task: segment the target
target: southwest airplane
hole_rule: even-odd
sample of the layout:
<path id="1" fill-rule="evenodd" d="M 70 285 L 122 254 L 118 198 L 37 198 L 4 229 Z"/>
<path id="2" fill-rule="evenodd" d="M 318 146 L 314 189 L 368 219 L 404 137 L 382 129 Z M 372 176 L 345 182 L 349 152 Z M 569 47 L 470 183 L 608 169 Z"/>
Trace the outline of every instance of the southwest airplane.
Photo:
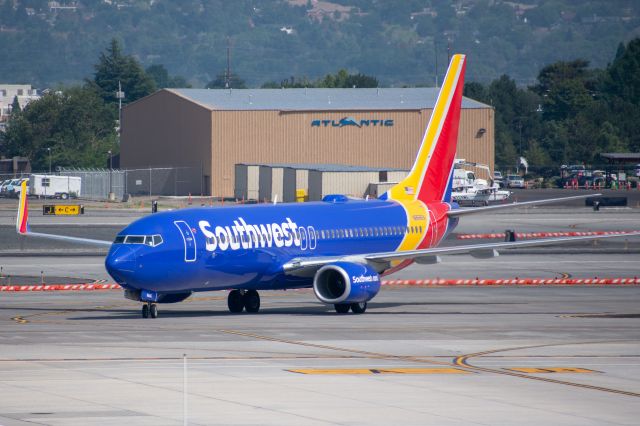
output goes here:
<path id="1" fill-rule="evenodd" d="M 22 188 L 17 220 L 17 232 L 21 235 L 69 241 L 111 247 L 104 263 L 108 272 L 123 288 L 125 297 L 142 303 L 142 316 L 155 318 L 158 314 L 157 304 L 183 301 L 196 291 L 229 290 L 228 307 L 231 312 L 258 312 L 260 307 L 259 290 L 276 290 L 312 287 L 320 302 L 333 305 L 338 313 L 364 313 L 368 302 L 380 291 L 380 275 L 392 273 L 415 262 L 433 263 L 439 254 L 466 253 L 480 257 L 497 256 L 496 249 L 563 242 L 603 237 L 580 237 L 493 243 L 441 248 L 436 247 L 454 229 L 461 215 L 509 207 L 547 203 L 559 200 L 545 200 L 460 210 L 450 199 L 466 60 L 464 55 L 455 55 L 452 59 L 414 164 L 408 176 L 377 200 L 355 200 L 342 195 L 326 196 L 323 201 L 297 204 L 259 205 L 212 208 L 192 208 L 153 214 L 135 221 L 121 231 L 113 242 L 31 232 L 28 225 L 27 189 Z"/>

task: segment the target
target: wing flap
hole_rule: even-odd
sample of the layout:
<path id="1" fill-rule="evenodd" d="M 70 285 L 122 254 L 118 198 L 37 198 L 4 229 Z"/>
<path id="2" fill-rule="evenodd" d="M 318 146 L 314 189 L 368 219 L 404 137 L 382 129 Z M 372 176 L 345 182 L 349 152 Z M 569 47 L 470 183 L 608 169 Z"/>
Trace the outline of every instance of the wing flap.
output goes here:
<path id="1" fill-rule="evenodd" d="M 438 255 L 463 254 L 469 254 L 474 257 L 484 259 L 497 257 L 500 250 L 518 248 L 549 245 L 591 240 L 640 236 L 640 232 L 630 232 L 618 234 L 552 238 L 511 242 L 500 242 L 449 247 L 442 247 L 399 252 L 376 253 L 342 256 L 303 258 L 295 259 L 283 265 L 284 272 L 291 275 L 302 277 L 311 277 L 321 266 L 338 261 L 345 261 L 357 263 L 367 263 L 378 271 L 386 270 L 389 266 L 389 262 L 405 260 L 416 260 L 420 263 L 435 263 L 433 259 L 438 259 Z"/>

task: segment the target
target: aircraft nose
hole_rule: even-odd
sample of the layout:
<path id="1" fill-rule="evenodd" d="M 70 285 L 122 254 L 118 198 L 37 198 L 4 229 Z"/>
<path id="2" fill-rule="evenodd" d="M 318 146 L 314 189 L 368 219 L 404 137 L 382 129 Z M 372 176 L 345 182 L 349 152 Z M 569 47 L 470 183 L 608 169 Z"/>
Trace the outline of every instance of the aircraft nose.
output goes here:
<path id="1" fill-rule="evenodd" d="M 117 281 L 121 283 L 126 282 L 135 274 L 137 265 L 135 251 L 130 247 L 123 245 L 119 245 L 112 248 L 105 261 L 105 266 L 109 274 Z"/>

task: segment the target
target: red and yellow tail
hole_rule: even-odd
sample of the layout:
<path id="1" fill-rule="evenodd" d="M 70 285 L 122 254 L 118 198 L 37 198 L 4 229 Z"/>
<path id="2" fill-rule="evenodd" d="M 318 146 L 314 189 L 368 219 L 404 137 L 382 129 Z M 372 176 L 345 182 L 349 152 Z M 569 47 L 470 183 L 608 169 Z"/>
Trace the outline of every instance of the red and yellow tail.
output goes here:
<path id="1" fill-rule="evenodd" d="M 25 180 L 21 185 L 21 190 L 19 200 L 19 205 L 16 223 L 16 230 L 19 234 L 23 235 L 27 234 L 28 230 L 28 198 L 27 200 L 28 191 L 27 184 Z"/>
<path id="2" fill-rule="evenodd" d="M 423 202 L 443 201 L 449 202 L 450 198 L 454 159 L 456 151 L 466 60 L 465 55 L 458 54 L 453 56 L 443 84 L 426 130 L 415 162 L 408 176 L 401 182 L 389 190 L 384 198 L 399 200 L 419 200 Z"/>

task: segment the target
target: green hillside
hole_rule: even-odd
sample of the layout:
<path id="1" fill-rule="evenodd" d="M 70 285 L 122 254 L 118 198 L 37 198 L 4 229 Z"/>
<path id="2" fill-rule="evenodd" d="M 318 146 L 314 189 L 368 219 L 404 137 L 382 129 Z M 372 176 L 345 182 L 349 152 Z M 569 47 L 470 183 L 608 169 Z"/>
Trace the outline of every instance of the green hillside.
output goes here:
<path id="1" fill-rule="evenodd" d="M 330 1 L 274 0 L 201 1 L 197 0 L 86 0 L 53 2 L 44 0 L 0 0 L 0 82 L 29 83 L 41 88 L 61 83 L 78 82 L 94 72 L 92 66 L 113 37 L 121 39 L 126 53 L 134 55 L 144 67 L 162 63 L 172 75 L 183 76 L 193 87 L 203 87 L 223 72 L 227 62 L 227 46 L 229 42 L 232 71 L 249 86 L 257 87 L 268 81 L 280 81 L 293 77 L 315 79 L 342 68 L 376 77 L 382 86 L 431 85 L 435 83 L 436 58 L 441 79 L 446 65 L 448 49 L 469 54 L 468 80 L 488 82 L 506 73 L 520 85 L 533 84 L 539 70 L 545 65 L 559 60 L 584 59 L 596 67 L 604 67 L 614 57 L 618 44 L 640 35 L 640 2 L 628 0 L 597 0 L 578 2 L 566 0 L 523 0 L 519 2 L 480 0 L 334 0 Z"/>

